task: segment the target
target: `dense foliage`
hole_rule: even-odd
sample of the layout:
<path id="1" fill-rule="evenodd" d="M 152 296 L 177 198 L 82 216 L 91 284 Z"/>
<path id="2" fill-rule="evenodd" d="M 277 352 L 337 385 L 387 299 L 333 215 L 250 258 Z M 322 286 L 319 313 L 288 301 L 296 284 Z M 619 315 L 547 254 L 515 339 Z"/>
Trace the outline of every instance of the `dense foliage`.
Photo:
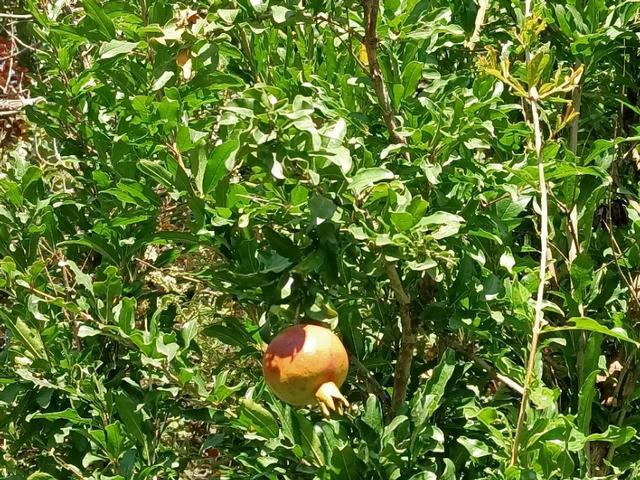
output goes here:
<path id="1" fill-rule="evenodd" d="M 45 99 L 22 110 L 31 124 L 30 136 L 0 153 L 0 327 L 6 339 L 0 351 L 0 473 L 11 480 L 201 478 L 264 479 L 532 479 L 637 478 L 640 474 L 638 326 L 640 319 L 639 88 L 640 4 L 634 1 L 578 0 L 508 2 L 501 0 L 226 1 L 113 0 L 27 1 L 9 7 L 21 17 L 3 16 L 1 72 L 29 65 L 31 96 Z M 319 410 L 288 407 L 265 388 L 260 362 L 265 343 L 285 327 L 301 321 L 325 323 L 341 335 L 351 357 L 350 375 L 342 390 L 353 407 L 342 417 L 323 418 Z"/>

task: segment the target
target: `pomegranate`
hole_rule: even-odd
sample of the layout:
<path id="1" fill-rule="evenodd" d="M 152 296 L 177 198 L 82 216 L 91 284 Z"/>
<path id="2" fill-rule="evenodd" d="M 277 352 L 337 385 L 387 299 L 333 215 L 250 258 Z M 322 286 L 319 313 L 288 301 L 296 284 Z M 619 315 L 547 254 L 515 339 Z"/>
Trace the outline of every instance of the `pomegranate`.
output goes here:
<path id="1" fill-rule="evenodd" d="M 342 414 L 344 408 L 350 405 L 339 389 L 346 379 L 348 368 L 348 355 L 340 339 L 329 328 L 308 324 L 299 324 L 287 328 L 274 338 L 265 351 L 263 359 L 263 369 L 266 382 L 277 397 L 288 404 L 295 406 L 303 406 L 317 403 L 327 417 L 332 410 Z"/>

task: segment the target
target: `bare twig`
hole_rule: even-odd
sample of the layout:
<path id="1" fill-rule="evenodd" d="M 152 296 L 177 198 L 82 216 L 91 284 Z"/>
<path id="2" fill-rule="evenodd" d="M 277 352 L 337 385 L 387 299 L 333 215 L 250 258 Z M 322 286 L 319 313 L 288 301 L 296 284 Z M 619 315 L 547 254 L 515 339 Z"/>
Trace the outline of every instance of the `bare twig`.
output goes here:
<path id="1" fill-rule="evenodd" d="M 48 53 L 44 51 L 25 43 L 16 35 L 13 38 L 14 41 L 23 47 L 29 50 L 43 54 L 47 54 Z M 4 25 L 0 24 L 0 28 L 1 28 L 10 35 L 9 31 Z"/>
<path id="2" fill-rule="evenodd" d="M 477 0 L 478 4 L 478 10 L 476 15 L 474 31 L 467 45 L 470 50 L 474 50 L 476 44 L 479 40 L 481 31 L 484 25 L 485 21 L 486 14 L 489 6 L 490 0 Z"/>
<path id="3" fill-rule="evenodd" d="M 191 276 L 182 274 L 178 272 L 173 272 L 165 270 L 159 268 L 144 260 L 139 258 L 134 259 L 140 263 L 153 270 L 161 272 L 165 274 L 176 278 L 180 278 L 194 283 L 200 284 L 207 283 L 202 280 Z"/>
<path id="4" fill-rule="evenodd" d="M 6 113 L 7 111 L 16 113 L 24 107 L 34 105 L 46 99 L 43 97 L 32 97 L 34 98 L 12 99 L 0 99 L 0 113 Z"/>
<path id="5" fill-rule="evenodd" d="M 455 350 L 463 354 L 468 357 L 491 376 L 500 381 L 517 393 L 521 395 L 523 394 L 524 390 L 522 386 L 514 380 L 501 373 L 493 366 L 483 358 L 475 353 L 466 348 L 457 342 L 453 341 L 446 344 L 450 346 Z"/>
<path id="6" fill-rule="evenodd" d="M 326 23 L 330 25 L 338 28 L 342 30 L 342 33 L 346 33 L 350 36 L 355 38 L 363 44 L 364 38 L 359 32 L 354 30 L 354 29 L 347 25 L 346 26 L 339 22 L 334 19 L 328 15 L 324 14 L 319 14 L 312 16 L 313 20 Z"/>
<path id="7" fill-rule="evenodd" d="M 15 49 L 15 39 L 14 41 L 15 34 L 15 27 L 12 23 L 10 37 L 11 41 L 11 46 L 10 55 L 7 74 L 6 78 L 6 82 L 2 91 L 6 94 L 9 90 L 10 83 L 13 76 L 13 72 Z"/>
<path id="8" fill-rule="evenodd" d="M 32 15 L 28 14 L 24 14 L 4 13 L 0 13 L 0 18 L 13 19 L 20 19 L 25 20 L 33 18 Z"/>

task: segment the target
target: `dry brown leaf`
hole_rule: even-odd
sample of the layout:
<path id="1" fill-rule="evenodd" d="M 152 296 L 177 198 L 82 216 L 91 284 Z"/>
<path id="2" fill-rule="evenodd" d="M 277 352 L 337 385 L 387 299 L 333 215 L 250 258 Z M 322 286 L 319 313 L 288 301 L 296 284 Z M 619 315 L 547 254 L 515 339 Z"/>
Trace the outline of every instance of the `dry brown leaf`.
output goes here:
<path id="1" fill-rule="evenodd" d="M 184 49 L 179 52 L 176 58 L 176 64 L 180 67 L 182 72 L 182 76 L 185 80 L 189 80 L 192 75 L 192 64 L 191 53 L 190 49 Z"/>

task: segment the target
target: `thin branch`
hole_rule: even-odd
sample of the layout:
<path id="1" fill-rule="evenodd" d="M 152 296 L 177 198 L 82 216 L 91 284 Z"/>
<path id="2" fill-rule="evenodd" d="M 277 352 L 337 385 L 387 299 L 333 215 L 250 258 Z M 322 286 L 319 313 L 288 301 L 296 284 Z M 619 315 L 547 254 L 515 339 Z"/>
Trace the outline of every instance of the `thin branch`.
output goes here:
<path id="1" fill-rule="evenodd" d="M 362 43 L 364 42 L 364 37 L 360 33 L 356 31 L 348 25 L 346 26 L 327 15 L 318 14 L 312 17 L 313 20 L 326 23 L 330 25 L 341 29 L 342 33 L 346 33 L 350 36 L 355 38 Z"/>
<path id="2" fill-rule="evenodd" d="M 47 54 L 48 53 L 44 51 L 32 46 L 27 44 L 20 39 L 17 35 L 14 35 L 13 38 L 14 41 L 23 47 L 29 50 L 43 54 Z M 11 34 L 7 28 L 3 25 L 0 24 L 0 28 L 2 28 L 7 34 Z"/>
<path id="3" fill-rule="evenodd" d="M 414 323 L 410 305 L 410 297 L 406 294 L 397 270 L 393 263 L 385 261 L 385 269 L 390 280 L 391 287 L 396 295 L 396 299 L 399 304 L 402 329 L 401 341 L 395 368 L 393 392 L 390 411 L 391 418 L 395 417 L 406 398 L 410 376 L 411 368 L 416 340 Z"/>
<path id="4" fill-rule="evenodd" d="M 538 96 L 536 88 L 532 85 L 529 99 L 531 110 L 534 133 L 536 158 L 538 163 L 538 173 L 540 188 L 540 208 L 541 212 L 540 239 L 541 244 L 540 255 L 539 282 L 535 307 L 535 317 L 532 332 L 531 345 L 528 358 L 523 390 L 513 443 L 510 462 L 511 467 L 518 462 L 519 445 L 524 426 L 526 415 L 526 410 L 529 398 L 535 367 L 535 363 L 539 340 L 544 321 L 543 302 L 547 268 L 547 255 L 549 250 L 548 233 L 548 209 L 547 190 L 542 152 L 542 135 L 538 107 Z M 530 16 L 530 1 L 527 0 L 527 10 Z"/>
<path id="5" fill-rule="evenodd" d="M 465 348 L 460 344 L 454 341 L 455 342 L 447 342 L 447 344 L 457 351 L 463 354 L 469 358 L 480 367 L 486 371 L 489 375 L 500 381 L 517 393 L 521 395 L 524 393 L 524 388 L 514 380 L 501 373 L 493 366 L 483 358 L 475 353 Z"/>
<path id="6" fill-rule="evenodd" d="M 479 41 L 481 32 L 483 27 L 485 23 L 485 19 L 487 11 L 489 6 L 490 0 L 478 0 L 478 10 L 476 15 L 474 31 L 467 45 L 470 50 L 474 50 L 475 44 Z"/>
<path id="7" fill-rule="evenodd" d="M 638 297 L 636 290 L 633 286 L 633 279 L 627 276 L 623 271 L 620 265 L 620 261 L 623 255 L 623 253 L 613 233 L 611 215 L 610 212 L 607 214 L 608 222 L 605 227 L 609 235 L 612 247 L 612 251 L 614 256 L 614 262 L 621 277 L 629 290 L 633 300 L 637 307 L 640 308 L 640 300 Z"/>
<path id="8" fill-rule="evenodd" d="M 580 241 L 579 243 L 578 212 L 577 203 L 574 198 L 572 203 L 571 210 L 568 212 L 567 225 L 570 235 L 570 244 L 568 254 L 568 260 L 569 268 L 581 252 Z M 571 123 L 569 139 L 569 147 L 573 154 L 577 153 L 580 113 L 581 109 L 582 90 L 579 84 L 572 92 L 572 102 L 571 106 L 574 112 L 577 114 Z M 585 307 L 581 300 L 578 305 L 578 311 L 581 316 L 585 316 Z M 572 294 L 574 289 L 572 277 L 570 278 Z M 579 60 L 576 64 L 576 68 L 581 67 Z M 575 187 L 574 189 L 574 197 L 575 195 Z"/>
<path id="9" fill-rule="evenodd" d="M 20 19 L 24 20 L 33 18 L 32 15 L 28 14 L 24 14 L 4 13 L 0 13 L 0 18 L 13 19 Z"/>
<path id="10" fill-rule="evenodd" d="M 379 0 L 364 0 L 364 15 L 365 29 L 364 44 L 367 52 L 369 71 L 373 84 L 382 112 L 383 118 L 392 141 L 398 144 L 406 144 L 405 138 L 399 135 L 397 131 L 397 125 L 395 115 L 381 70 L 379 65 L 378 56 L 377 20 L 379 9 Z"/>
<path id="11" fill-rule="evenodd" d="M 347 29 L 348 43 L 348 51 L 350 55 L 360 69 L 368 75 L 370 74 L 368 67 L 361 60 L 358 55 L 354 52 L 353 41 L 354 35 L 360 43 L 364 46 L 364 37 L 351 29 Z M 347 6 L 347 18 L 349 18 L 349 11 Z"/>
<path id="12" fill-rule="evenodd" d="M 350 356 L 352 362 L 356 370 L 369 386 L 369 392 L 374 394 L 381 402 L 383 407 L 383 411 L 388 411 L 389 407 L 389 396 L 386 391 L 369 370 L 357 357 L 353 352 Z"/>
<path id="13" fill-rule="evenodd" d="M 2 57 L 0 57 L 0 61 L 5 61 L 11 59 L 12 57 L 16 57 L 28 50 L 25 48 L 22 49 L 17 51 L 18 52 L 10 53 L 9 55 Z"/>
<path id="14" fill-rule="evenodd" d="M 569 267 L 581 252 L 578 234 L 578 215 L 577 204 L 574 198 L 571 209 L 568 215 L 567 225 L 570 235 L 570 245 L 568 255 Z M 581 103 L 581 97 L 582 91 L 579 85 L 572 91 L 572 109 L 577 114 L 571 123 L 569 139 L 569 148 L 574 155 L 577 154 L 578 138 Z M 584 306 L 581 302 L 578 307 L 580 315 L 584 317 Z M 577 68 L 580 65 L 578 61 Z M 575 196 L 575 188 L 574 193 Z"/>
<path id="15" fill-rule="evenodd" d="M 11 47 L 8 68 L 6 75 L 6 82 L 3 91 L 5 94 L 9 91 L 9 87 L 11 84 L 11 80 L 13 76 L 14 58 L 16 45 L 14 40 L 15 34 L 15 28 L 13 24 L 11 26 L 11 36 L 10 34 L 11 42 Z"/>
<path id="16" fill-rule="evenodd" d="M 0 112 L 5 112 L 7 111 L 16 112 L 25 107 L 34 105 L 46 99 L 43 97 L 32 97 L 34 98 L 14 99 L 0 99 Z"/>
<path id="17" fill-rule="evenodd" d="M 147 267 L 171 277 L 183 279 L 194 283 L 201 284 L 207 283 L 202 280 L 189 275 L 185 275 L 178 272 L 173 272 L 169 271 L 159 268 L 148 262 L 144 260 L 139 258 L 135 258 L 136 261 Z"/>

